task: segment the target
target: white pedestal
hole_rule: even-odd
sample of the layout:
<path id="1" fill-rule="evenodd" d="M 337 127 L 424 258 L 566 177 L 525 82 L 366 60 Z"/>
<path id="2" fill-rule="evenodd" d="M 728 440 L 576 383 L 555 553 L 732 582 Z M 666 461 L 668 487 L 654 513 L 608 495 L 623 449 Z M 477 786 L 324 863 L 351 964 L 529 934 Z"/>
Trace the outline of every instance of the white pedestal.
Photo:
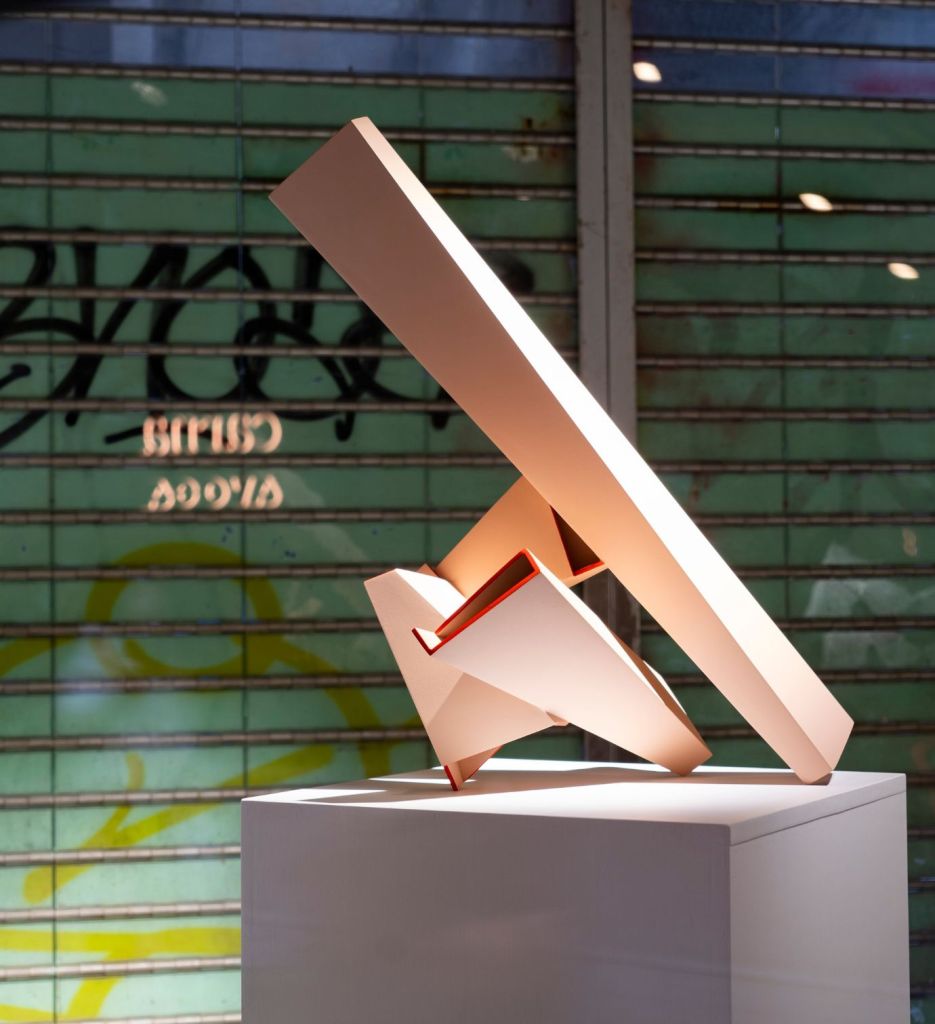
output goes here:
<path id="1" fill-rule="evenodd" d="M 838 771 L 827 785 L 804 786 L 786 771 L 703 769 L 681 780 L 651 766 L 492 760 L 461 794 L 453 794 L 439 769 L 245 800 L 243 806 L 244 1023 L 265 1024 L 681 1024 L 906 1024 L 909 1018 L 904 776 Z"/>

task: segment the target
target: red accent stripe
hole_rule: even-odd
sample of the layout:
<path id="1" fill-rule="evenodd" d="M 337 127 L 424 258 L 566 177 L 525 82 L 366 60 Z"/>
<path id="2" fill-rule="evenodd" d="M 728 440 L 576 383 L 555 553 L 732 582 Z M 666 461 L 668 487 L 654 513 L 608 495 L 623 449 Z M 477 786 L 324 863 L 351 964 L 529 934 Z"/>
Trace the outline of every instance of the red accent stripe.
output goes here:
<path id="1" fill-rule="evenodd" d="M 525 559 L 531 567 L 530 572 L 493 601 L 469 618 L 448 636 L 440 640 L 439 646 L 430 651 L 420 636 L 413 631 L 422 646 L 430 655 L 435 653 L 450 640 L 462 632 L 510 596 L 534 577 L 541 573 L 528 549 L 523 549 L 511 559 L 481 587 L 454 613 L 435 630 L 436 634 L 455 618 L 463 608 L 477 598 L 483 591 L 500 577 L 514 564 L 521 559 Z"/>
<path id="2" fill-rule="evenodd" d="M 429 648 L 422 636 L 420 630 L 414 627 L 411 631 L 414 636 L 426 652 L 427 654 L 432 655 L 437 648 Z"/>
<path id="3" fill-rule="evenodd" d="M 456 792 L 460 789 L 456 784 L 452 774 L 448 766 L 447 765 L 443 765 L 444 770 L 447 776 L 452 789 Z"/>
<path id="4" fill-rule="evenodd" d="M 605 563 L 600 560 L 577 569 L 573 569 L 573 575 L 578 576 L 600 567 L 603 567 Z"/>

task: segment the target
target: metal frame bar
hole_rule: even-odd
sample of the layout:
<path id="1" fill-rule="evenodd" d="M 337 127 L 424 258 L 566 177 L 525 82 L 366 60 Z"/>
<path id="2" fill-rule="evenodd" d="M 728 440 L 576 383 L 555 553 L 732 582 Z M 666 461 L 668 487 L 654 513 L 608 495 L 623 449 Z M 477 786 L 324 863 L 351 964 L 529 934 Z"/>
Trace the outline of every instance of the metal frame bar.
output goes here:
<path id="1" fill-rule="evenodd" d="M 631 6 L 629 0 L 575 0 L 576 57 L 579 363 L 580 377 L 628 437 L 636 441 L 636 351 L 634 301 L 634 260 L 631 53 Z M 622 638 L 633 646 L 639 645 L 639 607 L 610 574 L 604 573 L 584 583 L 584 598 Z M 583 755 L 590 760 L 618 760 L 625 753 L 603 739 L 585 734 Z"/>
<path id="2" fill-rule="evenodd" d="M 247 620 L 226 619 L 209 622 L 186 620 L 151 622 L 127 621 L 65 621 L 53 624 L 0 623 L 0 639 L 51 639 L 74 640 L 88 638 L 112 637 L 122 639 L 134 637 L 230 636 L 239 637 L 250 635 L 271 636 L 329 634 L 375 633 L 381 630 L 376 618 L 302 618 Z M 822 618 L 798 617 L 776 618 L 776 626 L 787 632 L 815 633 L 836 631 L 853 632 L 872 630 L 877 633 L 901 630 L 935 630 L 935 615 L 862 617 L 842 615 Z M 640 626 L 644 634 L 665 635 L 660 626 L 648 617 Z"/>
<path id="3" fill-rule="evenodd" d="M 283 234 L 200 232 L 166 232 L 142 230 L 112 230 L 21 228 L 0 227 L 0 244 L 22 242 L 31 244 L 39 242 L 68 244 L 89 243 L 112 245 L 143 245 L 172 244 L 202 246 L 218 246 L 296 248 L 305 248 L 308 244 L 302 236 Z M 575 242 L 561 239 L 505 238 L 472 238 L 472 245 L 481 251 L 567 253 L 576 251 Z"/>
<path id="4" fill-rule="evenodd" d="M 360 74 L 356 72 L 330 73 L 271 69 L 259 70 L 151 65 L 146 67 L 146 80 L 221 81 L 237 81 L 247 84 L 325 85 L 435 89 L 524 91 L 537 92 L 572 92 L 573 83 L 564 79 L 545 78 L 537 79 L 450 76 L 427 76 L 392 74 Z M 68 63 L 64 62 L 1 61 L 0 74 L 39 75 L 92 78 L 139 78 L 142 71 L 138 65 Z"/>
<path id="5" fill-rule="evenodd" d="M 22 19 L 119 24 L 172 25 L 188 27 L 255 29 L 273 29 L 373 33 L 522 38 L 535 39 L 567 39 L 573 34 L 570 28 L 560 24 L 463 21 L 403 20 L 395 18 L 317 17 L 298 15 L 278 15 L 164 10 L 158 11 L 111 8 L 89 9 L 75 8 L 36 10 L 28 2 L 18 6 L 14 2 L 9 14 Z"/>
<path id="6" fill-rule="evenodd" d="M 177 135 L 197 137 L 229 137 L 245 139 L 312 139 L 329 140 L 342 125 L 244 124 L 204 121 L 200 122 L 88 118 L 59 118 L 0 115 L 0 131 L 43 131 L 73 133 L 77 132 L 140 135 Z M 395 143 L 526 144 L 568 148 L 574 145 L 574 137 L 572 133 L 529 130 L 525 131 L 509 131 L 490 129 L 403 128 L 388 129 L 383 133 L 388 140 Z"/>
<path id="7" fill-rule="evenodd" d="M 396 567 L 395 563 L 322 563 L 311 564 L 251 564 L 212 565 L 196 564 L 174 565 L 113 565 L 0 567 L 0 582 L 82 582 L 160 580 L 198 580 L 300 579 L 311 580 L 362 579 L 380 574 Z M 755 566 L 737 569 L 739 577 L 749 579 L 802 579 L 807 580 L 891 578 L 902 577 L 926 578 L 935 576 L 935 564 L 899 564 L 867 565 L 858 563 L 849 565 Z M 5 679 L 0 691 L 1 698 L 15 682 Z M 343 674 L 336 677 L 339 681 L 347 679 Z M 900 516 L 913 513 L 894 513 Z M 334 685 L 330 682 L 320 685 Z"/>
<path id="8" fill-rule="evenodd" d="M 728 53 L 801 56 L 819 56 L 917 61 L 935 60 L 935 48 L 929 47 L 879 46 L 859 45 L 840 45 L 832 43 L 809 44 L 780 42 L 729 40 L 715 38 L 701 39 L 689 39 L 673 37 L 641 37 L 633 40 L 633 47 L 638 50 L 666 50 L 687 52 Z"/>
<path id="9" fill-rule="evenodd" d="M 187 692 L 208 693 L 247 690 L 251 691 L 290 690 L 312 691 L 321 689 L 370 688 L 400 688 L 404 686 L 401 675 L 390 673 L 348 673 L 341 674 L 249 676 L 175 676 L 111 679 L 30 679 L 6 681 L 0 689 L 0 702 L 7 697 L 120 693 L 162 693 Z M 857 669 L 825 670 L 822 677 L 830 685 L 874 685 L 901 682 L 935 684 L 935 673 L 925 668 L 883 670 Z M 667 678 L 670 685 L 681 687 L 707 686 L 706 677 L 696 673 L 670 673 Z M 0 868 L 7 863 L 8 855 L 0 854 Z M 34 857 L 45 856 L 37 852 Z"/>
<path id="10" fill-rule="evenodd" d="M 240 192 L 266 195 L 279 184 L 278 179 L 242 178 L 192 178 L 176 176 L 164 177 L 145 175 L 117 175 L 18 173 L 0 173 L 0 186 L 18 188 L 72 188 L 161 190 L 208 192 Z M 435 198 L 496 198 L 538 200 L 571 200 L 574 196 L 574 190 L 563 186 L 537 185 L 484 185 L 432 184 L 428 189 Z"/>

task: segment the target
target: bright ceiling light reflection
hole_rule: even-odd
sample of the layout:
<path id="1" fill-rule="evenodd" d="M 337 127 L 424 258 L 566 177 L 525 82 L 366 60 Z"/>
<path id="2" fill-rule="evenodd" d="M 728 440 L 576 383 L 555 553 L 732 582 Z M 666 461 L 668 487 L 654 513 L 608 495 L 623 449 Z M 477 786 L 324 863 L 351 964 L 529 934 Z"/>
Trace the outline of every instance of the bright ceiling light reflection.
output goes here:
<path id="1" fill-rule="evenodd" d="M 917 269 L 909 264 L 901 262 L 891 262 L 887 264 L 887 268 L 891 274 L 898 278 L 905 280 L 915 280 L 919 278 L 919 273 Z"/>
<path id="2" fill-rule="evenodd" d="M 166 94 L 159 87 L 143 81 L 136 80 L 130 83 L 130 87 L 142 101 L 152 106 L 158 107 L 165 106 L 168 101 Z"/>
<path id="3" fill-rule="evenodd" d="M 825 196 L 814 193 L 801 193 L 798 197 L 804 206 L 809 209 L 816 212 L 829 212 L 833 209 L 833 205 Z"/>
<path id="4" fill-rule="evenodd" d="M 633 73 L 639 81 L 656 83 L 662 81 L 662 76 L 660 70 L 654 63 L 641 61 L 633 63 Z"/>

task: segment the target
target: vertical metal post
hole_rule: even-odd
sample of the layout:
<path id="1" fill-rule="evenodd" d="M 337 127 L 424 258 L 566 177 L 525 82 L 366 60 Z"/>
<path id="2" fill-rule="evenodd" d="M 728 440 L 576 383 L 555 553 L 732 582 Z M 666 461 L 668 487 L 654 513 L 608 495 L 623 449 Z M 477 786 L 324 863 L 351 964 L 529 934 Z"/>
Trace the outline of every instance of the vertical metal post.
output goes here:
<path id="1" fill-rule="evenodd" d="M 631 0 L 576 0 L 576 73 L 579 373 L 582 379 L 630 440 L 636 443 L 636 341 L 634 307 L 634 224 L 632 142 Z M 620 637 L 635 648 L 639 642 L 639 609 L 634 600 L 608 572 L 584 583 L 584 598 Z M 585 734 L 584 755 L 588 760 L 616 760 L 627 755 L 603 739 Z"/>

